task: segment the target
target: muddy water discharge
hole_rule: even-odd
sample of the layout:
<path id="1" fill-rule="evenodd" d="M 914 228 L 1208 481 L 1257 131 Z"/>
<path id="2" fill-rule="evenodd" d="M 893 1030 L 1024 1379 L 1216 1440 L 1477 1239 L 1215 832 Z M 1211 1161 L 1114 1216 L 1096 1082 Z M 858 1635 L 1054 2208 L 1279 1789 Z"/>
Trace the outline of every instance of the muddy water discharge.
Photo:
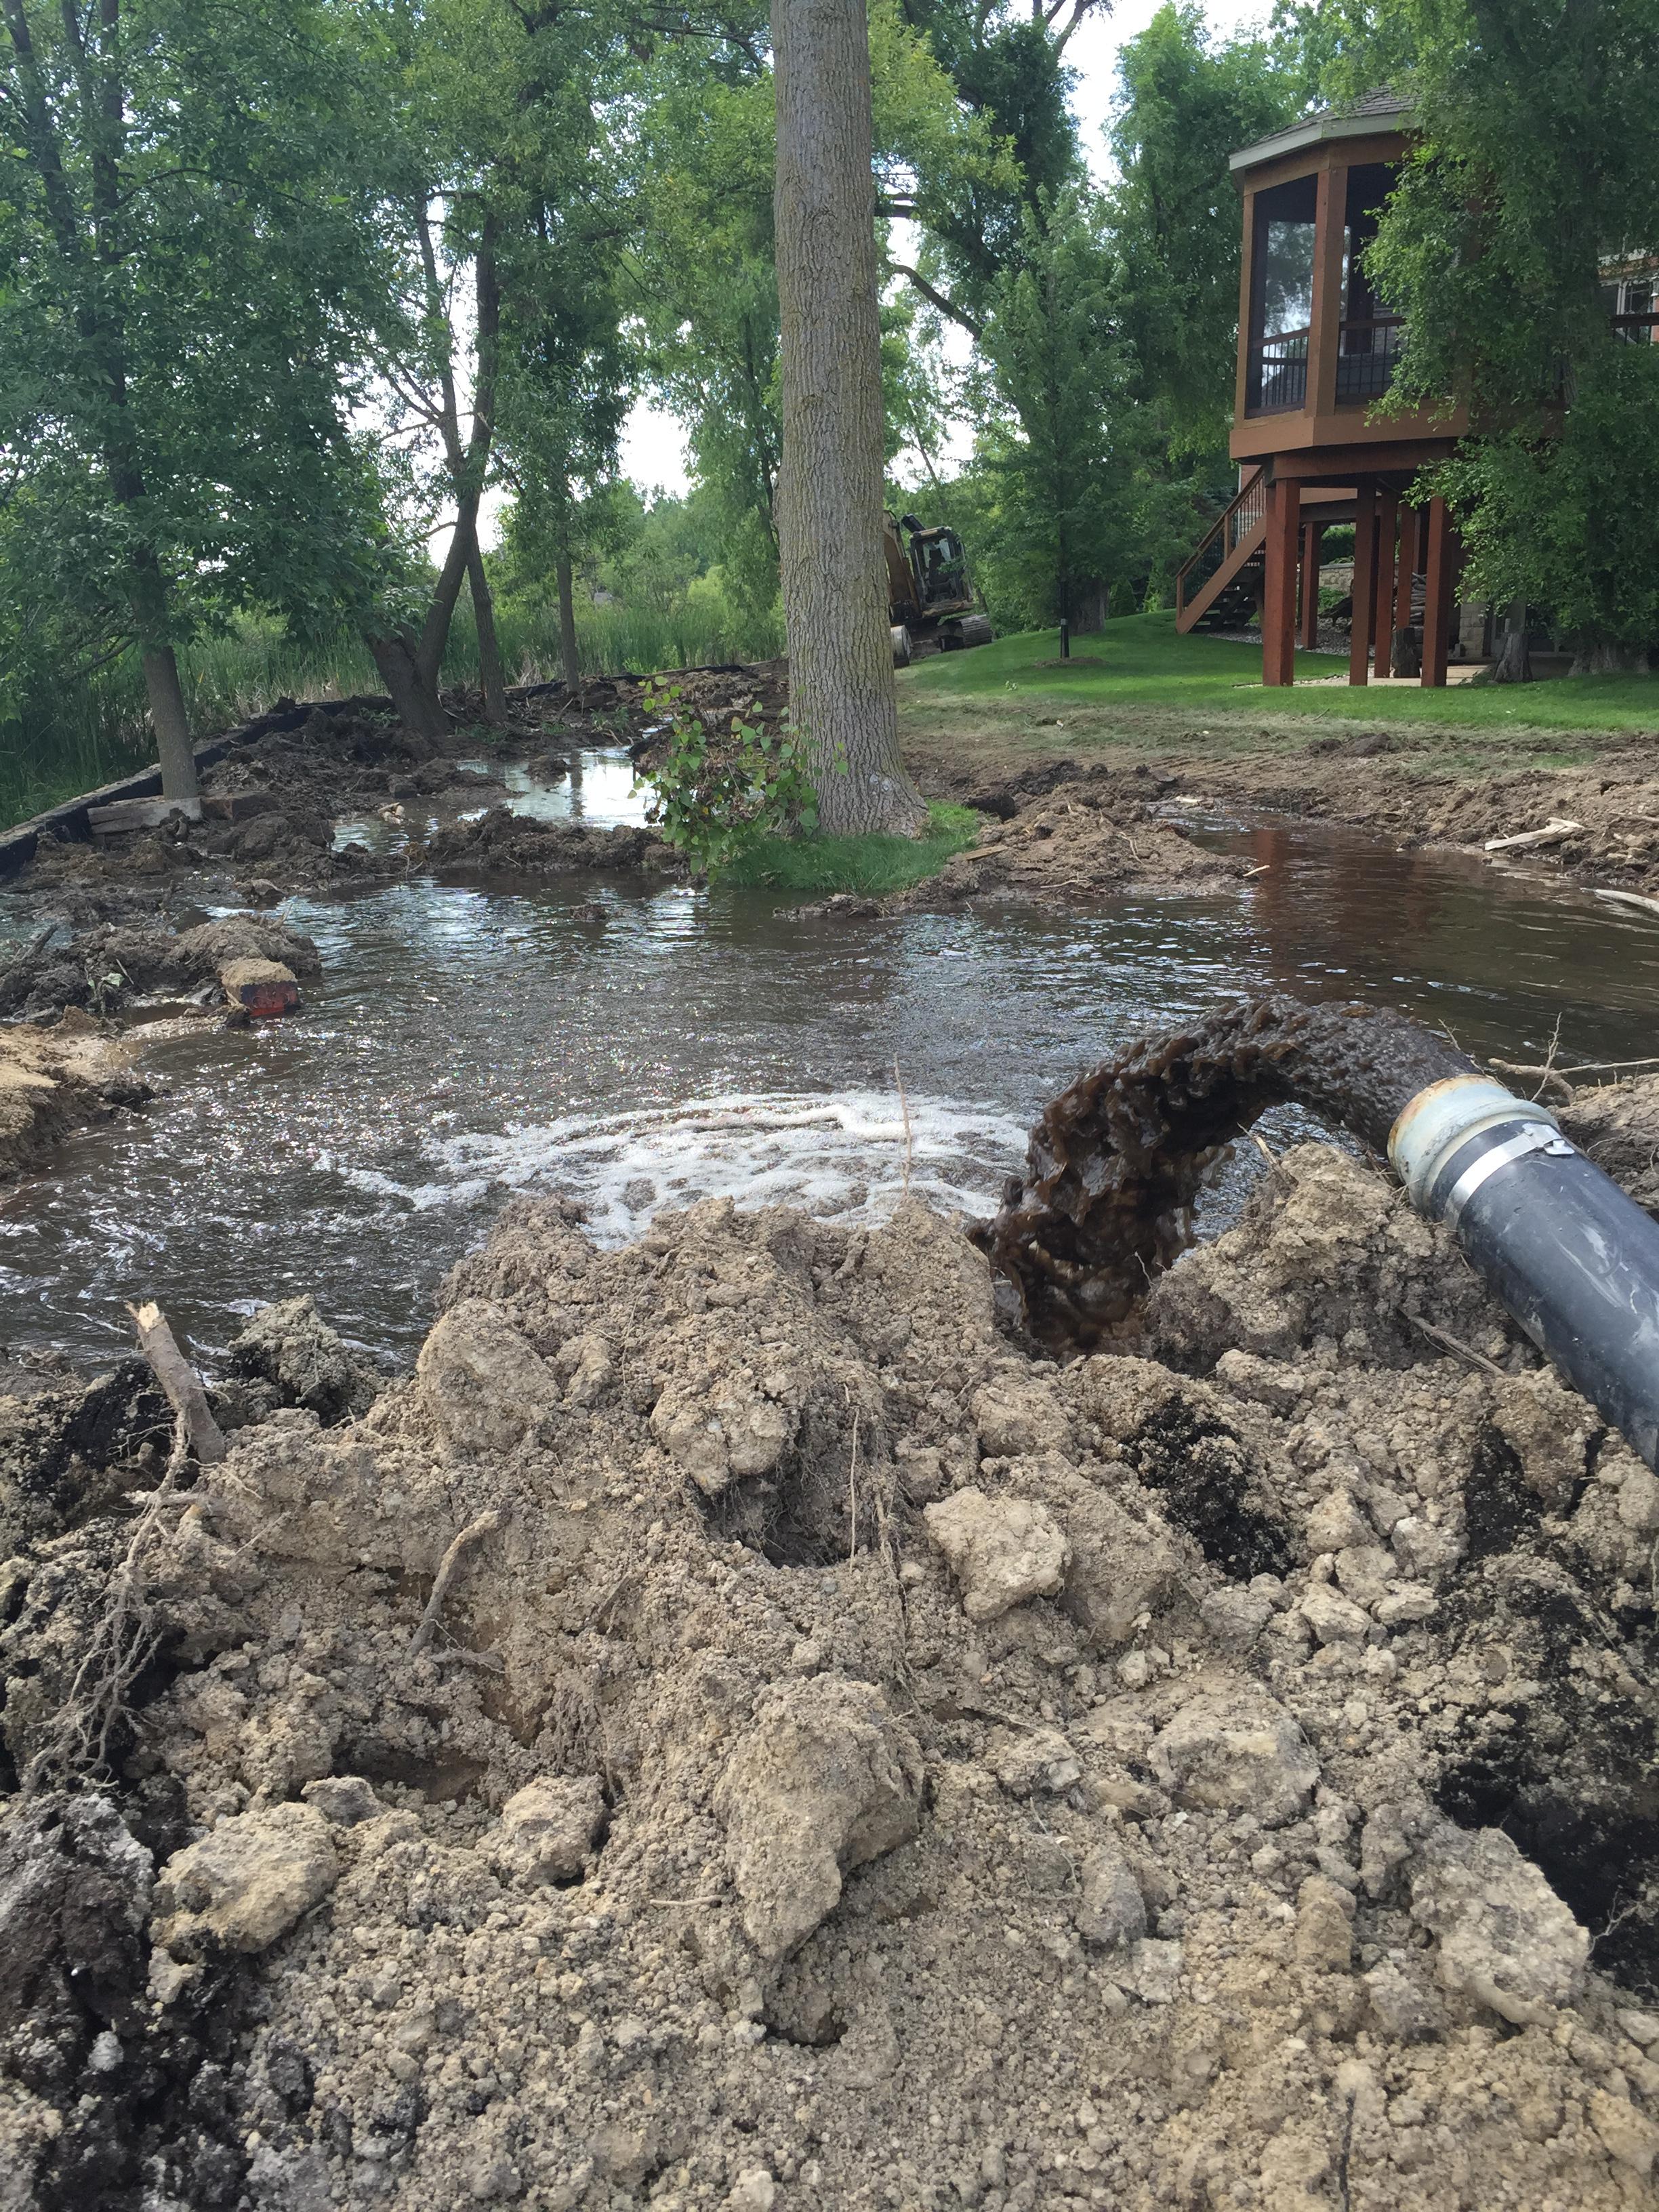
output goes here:
<path id="1" fill-rule="evenodd" d="M 603 1241 L 623 1242 L 655 1210 L 715 1192 L 852 1218 L 884 1212 L 902 1186 L 989 1215 L 1046 1102 L 1140 1036 L 1172 1033 L 1233 1000 L 1273 990 L 1404 1007 L 1480 1054 L 1541 1058 L 1559 1017 L 1564 1058 L 1627 1058 L 1650 1050 L 1659 996 L 1659 925 L 1443 854 L 1403 855 L 1357 836 L 1199 820 L 1198 834 L 1251 851 L 1267 866 L 1242 893 L 1199 900 L 1141 898 L 1061 917 L 1018 907 L 848 925 L 793 920 L 764 895 L 626 885 L 615 879 L 483 885 L 411 881 L 348 901 L 290 900 L 282 911 L 320 941 L 326 972 L 301 1020 L 241 1035 L 211 1034 L 158 1044 L 145 1070 L 165 1091 L 141 1127 L 84 1133 L 64 1146 L 55 1172 L 0 1196 L 0 1338 L 97 1357 L 125 1337 L 125 1299 L 158 1295 L 210 1354 L 250 1304 L 309 1290 L 350 1338 L 400 1360 L 420 1341 L 440 1273 L 480 1236 L 510 1188 L 568 1189 L 584 1200 Z M 514 800 L 613 820 L 633 805 L 619 757 L 586 761 L 580 785 L 534 786 Z M 1262 1163 L 1248 1145 L 1214 1165 L 1198 1198 L 1200 1231 L 1231 1217 Z M 1302 1109 L 1277 1107 L 1261 1126 L 1274 1145 L 1316 1126 Z"/>
<path id="2" fill-rule="evenodd" d="M 1224 1008 L 1187 1030 L 1145 1043 L 1079 1079 L 1047 1108 L 1030 1140 L 1025 1182 L 1012 1182 L 997 1218 L 976 1237 L 1000 1271 L 1019 1286 L 1027 1327 L 1051 1347 L 1086 1351 L 1128 1322 L 1153 1273 L 1167 1266 L 1191 1240 L 1195 1206 L 1206 1176 L 1229 1144 L 1273 1106 L 1296 1101 L 1349 1129 L 1379 1152 L 1404 1104 L 1428 1085 L 1474 1068 L 1468 1055 L 1391 1009 L 1358 1004 L 1310 1006 L 1286 998 L 1272 998 Z"/>

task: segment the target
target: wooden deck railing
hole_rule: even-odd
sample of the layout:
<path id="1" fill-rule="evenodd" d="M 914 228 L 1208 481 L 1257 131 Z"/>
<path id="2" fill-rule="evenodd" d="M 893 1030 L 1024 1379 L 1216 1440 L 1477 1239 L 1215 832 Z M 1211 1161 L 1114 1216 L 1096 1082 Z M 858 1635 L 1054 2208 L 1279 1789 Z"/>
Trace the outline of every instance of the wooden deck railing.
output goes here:
<path id="1" fill-rule="evenodd" d="M 1252 352 L 1247 394 L 1247 411 L 1253 415 L 1301 409 L 1306 399 L 1310 330 L 1304 328 L 1275 334 L 1263 340 Z"/>

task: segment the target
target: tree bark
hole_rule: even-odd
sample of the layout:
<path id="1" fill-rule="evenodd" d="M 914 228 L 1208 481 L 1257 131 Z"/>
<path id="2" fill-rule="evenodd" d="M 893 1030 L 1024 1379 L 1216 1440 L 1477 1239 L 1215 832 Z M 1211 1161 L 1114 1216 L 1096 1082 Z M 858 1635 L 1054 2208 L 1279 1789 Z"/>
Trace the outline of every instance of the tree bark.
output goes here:
<path id="1" fill-rule="evenodd" d="M 1528 623 L 1528 603 L 1519 599 L 1510 602 L 1505 611 L 1503 626 L 1492 671 L 1492 682 L 1499 684 L 1526 683 L 1534 680 L 1527 641 Z"/>
<path id="2" fill-rule="evenodd" d="M 228 1448 L 212 1413 L 201 1380 L 182 1354 L 159 1305 L 149 1301 L 141 1307 L 129 1307 L 142 1351 L 185 1430 L 188 1440 L 200 1465 L 217 1464 L 226 1457 Z"/>
<path id="3" fill-rule="evenodd" d="M 507 708 L 492 602 L 477 534 L 477 495 L 482 486 L 479 467 L 488 460 L 487 446 L 470 453 L 462 445 L 450 323 L 431 227 L 429 199 L 423 191 L 415 208 L 415 228 L 422 270 L 428 319 L 444 333 L 437 368 L 439 391 L 437 421 L 458 507 L 457 534 L 441 579 L 434 608 L 448 590 L 453 568 L 453 589 L 432 643 L 436 647 L 430 682 L 434 691 L 463 569 L 470 586 L 474 611 L 485 722 L 504 727 Z M 481 253 L 490 258 L 475 272 L 481 316 L 488 307 L 489 356 L 487 370 L 481 349 L 485 328 L 481 319 L 480 403 L 493 422 L 496 288 L 493 256 L 493 227 L 487 220 Z M 463 538 L 461 532 L 471 488 L 472 526 Z M 475 447 L 478 434 L 478 416 L 474 414 Z"/>
<path id="4" fill-rule="evenodd" d="M 85 235 L 22 0 L 3 0 L 4 21 L 18 74 L 19 115 L 26 160 L 39 178 L 54 245 L 79 302 L 76 326 L 107 404 L 102 453 L 112 495 L 132 515 L 146 495 L 131 428 L 124 328 L 118 312 L 118 288 L 112 283 L 87 286 L 88 265 L 107 276 L 120 264 L 121 160 L 125 150 L 125 86 L 122 71 L 120 0 L 99 0 L 95 42 L 89 46 L 73 9 L 66 19 L 86 140 L 92 147 L 89 234 Z M 128 599 L 146 684 L 165 799 L 182 801 L 199 795 L 194 755 L 169 624 L 167 582 L 153 544 L 140 538 L 131 556 Z"/>
<path id="5" fill-rule="evenodd" d="M 774 0 L 772 15 L 777 139 L 775 200 L 784 441 L 777 504 L 781 580 L 791 672 L 792 713 L 809 746 L 822 830 L 828 834 L 883 831 L 918 835 L 927 812 L 901 761 L 883 540 L 884 435 L 866 0 Z"/>
<path id="6" fill-rule="evenodd" d="M 403 726 L 416 735 L 435 744 L 447 735 L 449 724 L 434 687 L 423 682 L 416 652 L 407 636 L 400 635 L 373 635 L 364 639 Z"/>
<path id="7" fill-rule="evenodd" d="M 414 658 L 422 684 L 434 698 L 454 606 L 477 544 L 477 517 L 493 442 L 495 410 L 495 384 L 500 316 L 500 289 L 495 257 L 496 223 L 493 215 L 484 215 L 476 259 L 477 362 L 471 428 L 457 479 L 457 520 L 449 550 L 434 586 Z"/>
<path id="8" fill-rule="evenodd" d="M 174 801 L 198 797 L 199 787 L 187 716 L 174 650 L 169 643 L 142 650 L 142 664 L 161 779 L 163 799 Z"/>
<path id="9" fill-rule="evenodd" d="M 556 556 L 556 568 L 563 680 L 568 692 L 574 693 L 579 689 L 580 674 L 579 647 L 574 613 L 572 557 L 566 550 Z"/>
<path id="10" fill-rule="evenodd" d="M 1568 672 L 1573 676 L 1604 674 L 1643 675 L 1649 673 L 1649 647 L 1617 643 L 1604 641 L 1580 641 Z"/>
<path id="11" fill-rule="evenodd" d="M 495 727 L 505 727 L 508 718 L 503 670 L 494 615 L 493 599 L 475 532 L 468 568 L 477 633 L 485 723 Z"/>

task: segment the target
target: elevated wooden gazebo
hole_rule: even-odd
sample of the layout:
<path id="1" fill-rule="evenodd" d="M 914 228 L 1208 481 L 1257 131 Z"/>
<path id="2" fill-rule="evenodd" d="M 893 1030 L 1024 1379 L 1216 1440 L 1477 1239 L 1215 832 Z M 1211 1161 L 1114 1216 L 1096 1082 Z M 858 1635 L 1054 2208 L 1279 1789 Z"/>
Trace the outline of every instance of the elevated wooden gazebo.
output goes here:
<path id="1" fill-rule="evenodd" d="M 1368 683 L 1375 643 L 1377 674 L 1389 672 L 1396 633 L 1413 629 L 1421 604 L 1421 683 L 1445 684 L 1455 552 L 1444 502 L 1435 499 L 1420 511 L 1403 506 L 1404 495 L 1422 467 L 1450 454 L 1467 425 L 1460 413 L 1420 411 L 1370 420 L 1374 403 L 1388 390 L 1400 352 L 1403 326 L 1372 289 L 1364 252 L 1407 148 L 1411 117 L 1403 101 L 1380 91 L 1350 109 L 1325 111 L 1231 157 L 1243 200 L 1243 249 L 1235 415 L 1231 450 L 1241 470 L 1241 489 L 1177 579 L 1177 627 L 1189 630 L 1253 580 L 1260 596 L 1266 684 L 1291 684 L 1297 641 L 1315 643 L 1321 536 L 1329 524 L 1353 520 L 1355 543 L 1349 682 Z"/>

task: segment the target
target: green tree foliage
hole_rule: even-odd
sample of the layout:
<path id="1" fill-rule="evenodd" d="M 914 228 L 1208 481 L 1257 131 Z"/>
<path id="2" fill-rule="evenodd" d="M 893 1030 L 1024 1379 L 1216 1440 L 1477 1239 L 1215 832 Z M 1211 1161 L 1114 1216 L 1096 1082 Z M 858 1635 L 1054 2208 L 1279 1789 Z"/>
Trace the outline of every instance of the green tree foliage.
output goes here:
<path id="1" fill-rule="evenodd" d="M 643 126 L 640 222 L 629 265 L 633 283 L 628 302 L 647 341 L 648 368 L 658 392 L 688 428 L 692 461 L 701 485 L 720 511 L 726 544 L 724 563 L 733 599 L 750 611 L 771 608 L 778 595 L 777 550 L 773 513 L 781 441 L 776 283 L 772 255 L 773 104 L 769 78 L 744 50 L 697 57 L 676 46 L 658 63 L 658 98 Z"/>
<path id="2" fill-rule="evenodd" d="M 1027 234 L 1018 261 L 994 287 L 982 344 L 1004 417 L 981 444 L 982 455 L 995 490 L 996 561 L 1005 574 L 1003 586 L 1036 621 L 1072 618 L 1081 586 L 1110 576 L 1125 556 L 1134 500 L 1133 454 L 1126 449 L 1133 366 L 1116 333 L 1112 312 L 1112 264 L 1080 192 L 1071 191 L 1026 218 Z"/>
<path id="3" fill-rule="evenodd" d="M 1599 667 L 1659 640 L 1653 579 L 1659 571 L 1659 525 L 1650 458 L 1659 445 L 1659 348 L 1622 343 L 1608 319 L 1607 276 L 1647 265 L 1659 244 L 1659 119 L 1651 94 L 1659 76 L 1658 0 L 1395 0 L 1413 57 L 1407 81 L 1421 137 L 1383 214 L 1370 264 L 1383 293 L 1407 319 L 1410 338 L 1389 404 L 1397 407 L 1467 404 L 1476 434 L 1435 480 L 1455 508 L 1474 555 L 1473 581 L 1496 598 L 1523 597 L 1540 606 L 1575 642 L 1582 667 Z"/>
<path id="4" fill-rule="evenodd" d="M 339 434 L 339 406 L 377 291 L 378 228 L 362 154 L 374 137 L 363 49 L 337 11 L 302 0 L 262 0 L 205 18 L 185 0 L 5 1 L 0 55 L 0 230 L 7 252 L 0 295 L 0 447 L 11 521 L 0 548 L 25 563 L 16 588 L 57 610 L 47 632 L 95 658 L 131 641 L 141 649 L 169 790 L 195 787 L 174 644 L 260 599 L 309 617 L 370 586 L 380 535 L 361 502 L 368 475 Z"/>
<path id="5" fill-rule="evenodd" d="M 477 539 L 480 500 L 492 479 L 510 482 L 567 570 L 574 550 L 574 518 L 586 491 L 610 468 L 629 395 L 630 368 L 619 336 L 616 274 L 633 179 L 624 110 L 637 74 L 618 17 L 605 10 L 524 9 L 502 0 L 395 0 L 402 73 L 395 173 L 389 184 L 404 244 L 401 313 L 390 319 L 380 370 L 397 404 L 396 427 L 409 433 L 413 509 L 426 527 L 453 512 L 452 538 L 442 567 L 428 577 L 416 617 L 385 626 L 370 641 L 389 686 L 410 691 L 405 714 L 439 721 L 436 686 L 457 595 L 469 575 L 478 618 L 487 711 L 503 712 L 486 576 Z M 471 354 L 470 408 L 461 397 L 462 362 Z"/>
<path id="6" fill-rule="evenodd" d="M 1252 36 L 1222 44 L 1212 38 L 1195 0 L 1170 0 L 1120 54 L 1121 96 L 1109 136 L 1117 175 L 1107 215 L 1119 258 L 1115 289 L 1119 329 L 1134 353 L 1138 394 L 1164 411 L 1176 453 L 1224 454 L 1232 399 L 1241 251 L 1239 200 L 1228 167 L 1231 154 L 1289 123 L 1301 102 L 1302 72 L 1285 44 Z"/>
<path id="7" fill-rule="evenodd" d="M 1080 174 L 1076 129 L 1067 102 L 1071 78 L 1064 58 L 1070 36 L 1099 0 L 1059 0 L 1024 9 L 1007 0 L 902 0 L 903 27 L 925 39 L 931 61 L 951 87 L 960 122 L 953 131 L 912 131 L 903 149 L 914 164 L 914 184 L 907 195 L 889 194 L 888 209 L 915 218 L 929 241 L 921 269 L 904 270 L 939 310 L 976 335 L 999 276 L 1023 260 L 1030 239 L 1042 233 L 1045 210 Z"/>
<path id="8" fill-rule="evenodd" d="M 1462 456 L 1437 476 L 1457 510 L 1473 582 L 1499 604 L 1520 599 L 1543 611 L 1576 650 L 1575 673 L 1640 669 L 1659 635 L 1659 362 L 1651 345 L 1613 345 L 1582 371 L 1559 435 L 1539 438 L 1515 432 L 1473 440 Z"/>

